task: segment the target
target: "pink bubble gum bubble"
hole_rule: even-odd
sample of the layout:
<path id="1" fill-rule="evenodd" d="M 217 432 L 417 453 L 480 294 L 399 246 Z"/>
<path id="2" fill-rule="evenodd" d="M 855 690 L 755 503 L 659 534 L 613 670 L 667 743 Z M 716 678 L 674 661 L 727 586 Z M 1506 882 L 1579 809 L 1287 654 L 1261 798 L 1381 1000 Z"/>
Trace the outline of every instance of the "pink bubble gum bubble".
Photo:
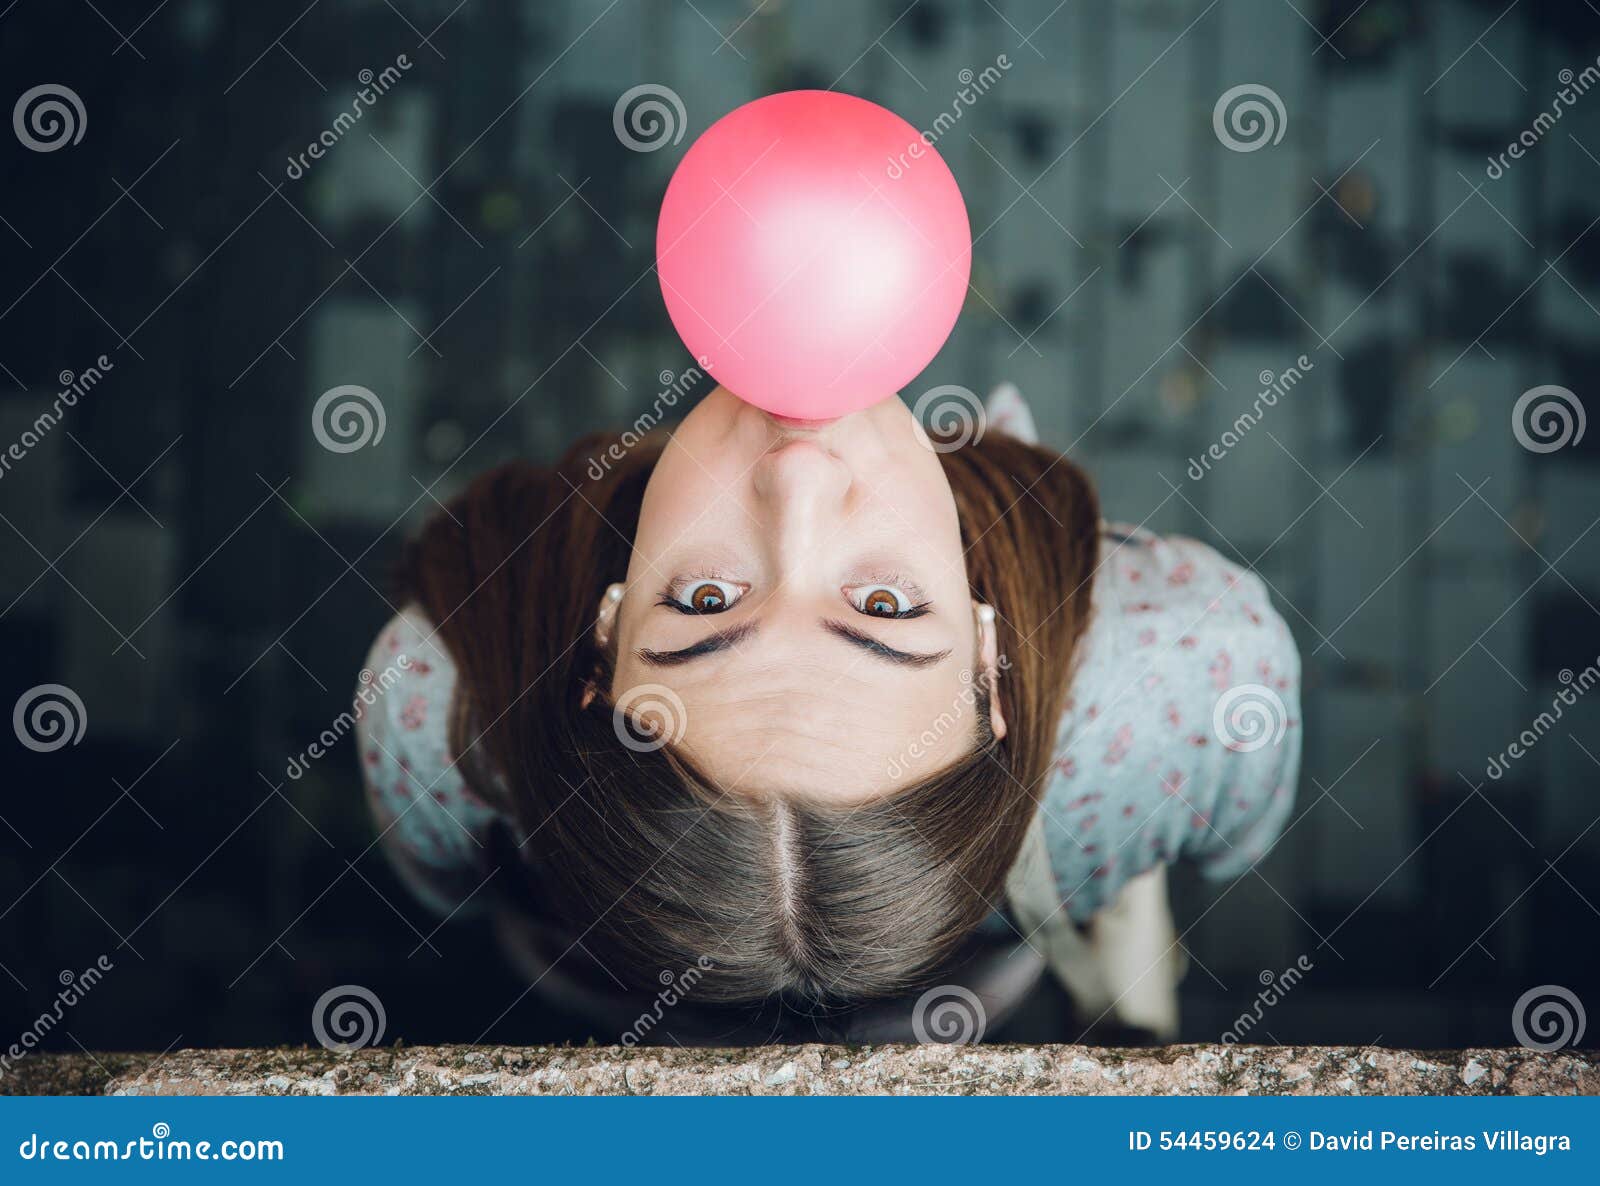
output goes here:
<path id="1" fill-rule="evenodd" d="M 920 373 L 946 341 L 965 299 L 971 263 L 971 231 L 964 202 L 950 169 L 911 125 L 885 108 L 850 95 L 794 90 L 744 104 L 712 125 L 688 150 L 667 187 L 658 226 L 656 267 L 671 320 L 688 349 L 717 380 L 739 397 L 773 414 L 800 419 L 829 419 L 864 408 L 896 393 Z"/>

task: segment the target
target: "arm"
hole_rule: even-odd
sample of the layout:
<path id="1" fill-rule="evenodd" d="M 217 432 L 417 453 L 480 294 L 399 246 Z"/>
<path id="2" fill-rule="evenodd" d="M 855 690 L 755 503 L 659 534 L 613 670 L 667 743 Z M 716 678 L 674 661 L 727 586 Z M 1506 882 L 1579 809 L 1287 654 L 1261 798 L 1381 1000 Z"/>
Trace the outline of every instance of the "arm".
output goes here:
<path id="1" fill-rule="evenodd" d="M 490 874 L 485 837 L 497 814 L 467 788 L 450 750 L 449 723 L 458 679 L 455 665 L 420 609 L 409 606 L 383 628 L 370 651 L 355 694 L 358 747 L 368 803 L 384 850 L 414 895 L 441 915 L 457 911 Z"/>

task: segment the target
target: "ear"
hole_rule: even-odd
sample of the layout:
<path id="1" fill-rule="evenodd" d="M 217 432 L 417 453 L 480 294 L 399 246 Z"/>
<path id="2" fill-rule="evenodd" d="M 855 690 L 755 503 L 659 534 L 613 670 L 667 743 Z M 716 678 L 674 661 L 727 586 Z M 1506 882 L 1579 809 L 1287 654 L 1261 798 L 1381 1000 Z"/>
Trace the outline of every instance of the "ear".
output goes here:
<path id="1" fill-rule="evenodd" d="M 614 583 L 609 585 L 602 596 L 597 612 L 594 630 L 594 640 L 601 649 L 609 647 L 625 590 L 623 583 Z"/>
<path id="2" fill-rule="evenodd" d="M 614 632 L 616 620 L 625 589 L 622 583 L 612 583 L 601 597 L 593 633 L 595 644 L 603 650 L 609 647 Z M 586 710 L 597 696 L 597 690 L 592 680 L 585 682 L 580 698 L 580 706 Z"/>
<path id="3" fill-rule="evenodd" d="M 992 606 L 974 601 L 974 612 L 978 634 L 978 652 L 990 693 L 991 734 L 998 740 L 1006 736 L 1007 724 L 1002 705 L 1002 691 L 999 679 L 998 633 L 995 611 Z"/>

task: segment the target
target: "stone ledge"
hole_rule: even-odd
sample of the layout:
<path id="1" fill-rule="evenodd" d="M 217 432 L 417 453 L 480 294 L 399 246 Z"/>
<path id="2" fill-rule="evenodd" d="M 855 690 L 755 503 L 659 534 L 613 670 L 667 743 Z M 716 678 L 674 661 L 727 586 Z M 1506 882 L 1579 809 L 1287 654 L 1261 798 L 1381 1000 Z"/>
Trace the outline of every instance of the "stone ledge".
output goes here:
<path id="1" fill-rule="evenodd" d="M 1115 1049 L 1077 1046 L 907 1046 L 843 1047 L 810 1045 L 745 1049 L 578 1047 L 386 1047 L 339 1055 L 321 1049 L 183 1050 L 167 1054 L 36 1055 L 18 1063 L 0 1081 L 0 1094 L 188 1095 L 193 1094 L 326 1095 L 443 1094 L 454 1095 L 1213 1095 L 1246 1094 L 1395 1095 L 1600 1094 L 1600 1052 L 1568 1051 L 1541 1053 L 1518 1048 L 1420 1052 L 1376 1048 L 1189 1045 L 1147 1049 Z"/>

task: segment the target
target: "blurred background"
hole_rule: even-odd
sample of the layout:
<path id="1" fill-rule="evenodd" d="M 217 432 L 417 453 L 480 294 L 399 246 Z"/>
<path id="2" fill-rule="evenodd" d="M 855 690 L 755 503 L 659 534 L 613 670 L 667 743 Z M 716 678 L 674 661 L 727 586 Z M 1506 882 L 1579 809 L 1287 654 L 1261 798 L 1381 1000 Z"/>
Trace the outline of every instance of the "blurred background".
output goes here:
<path id="1" fill-rule="evenodd" d="M 1175 907 L 1192 966 L 1183 987 L 1185 1039 L 1214 1040 L 1253 1004 L 1263 978 L 1305 956 L 1315 967 L 1252 1036 L 1291 1042 L 1436 1046 L 1512 1043 L 1512 1004 L 1530 987 L 1555 984 L 1600 1008 L 1600 690 L 1578 699 L 1500 779 L 1485 770 L 1600 654 L 1600 428 L 1535 451 L 1512 414 L 1522 392 L 1554 384 L 1591 406 L 1600 345 L 1600 91 L 1600 16 L 1589 3 L 1344 0 L 1041 2 L 714 0 L 312 0 L 307 5 L 17 0 L 0 11 L 5 106 L 40 84 L 71 89 L 82 136 L 50 144 L 17 116 L 0 141 L 0 449 L 0 625 L 0 704 L 59 683 L 82 701 L 83 737 L 49 753 L 0 737 L 0 1040 L 53 1005 L 61 971 L 114 965 L 45 1044 L 67 1050 L 308 1043 L 312 1002 L 331 985 L 361 983 L 385 1002 L 389 1040 L 527 1042 L 587 1035 L 522 992 L 483 922 L 435 920 L 408 897 L 374 847 L 350 740 L 291 782 L 284 768 L 345 709 L 367 645 L 390 613 L 388 575 L 406 532 L 477 472 L 511 457 L 549 458 L 580 430 L 629 424 L 687 364 L 652 274 L 655 214 L 669 173 L 698 133 L 740 102 L 777 89 L 829 86 L 884 103 L 937 138 L 967 197 L 977 238 L 969 302 L 949 345 L 914 386 L 1018 384 L 1046 439 L 1090 468 L 1112 517 L 1200 537 L 1266 578 L 1305 655 L 1306 758 L 1294 825 L 1258 875 L 1221 888 L 1178 876 Z M 347 383 L 378 393 L 387 418 L 381 440 L 344 454 L 319 444 L 311 413 L 320 394 Z M 678 97 L 667 134 L 630 146 L 615 130 L 619 98 L 644 83 Z M 1302 354 L 1306 378 L 1198 479 L 1189 466 Z M 1241 84 L 1271 91 L 1265 138 L 1213 120 L 1220 97 Z M 365 83 L 375 99 L 341 125 Z M 337 127 L 319 159 L 300 155 Z"/>

